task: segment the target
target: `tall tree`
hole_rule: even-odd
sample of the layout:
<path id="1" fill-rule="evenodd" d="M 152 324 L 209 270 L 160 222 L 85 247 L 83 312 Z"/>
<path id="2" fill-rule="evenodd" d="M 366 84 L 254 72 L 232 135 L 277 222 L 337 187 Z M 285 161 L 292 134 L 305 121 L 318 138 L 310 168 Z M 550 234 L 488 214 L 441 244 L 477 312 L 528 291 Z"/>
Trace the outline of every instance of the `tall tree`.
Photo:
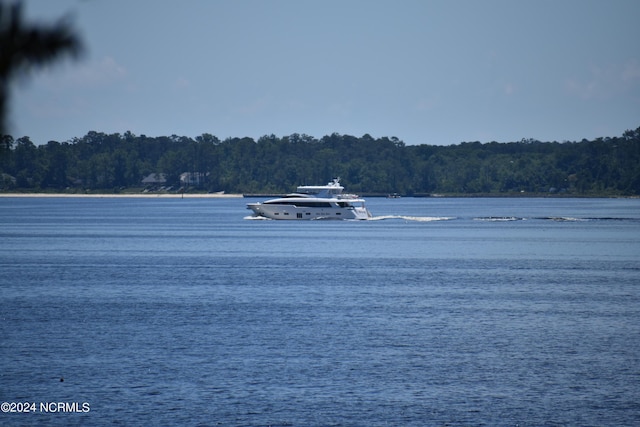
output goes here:
<path id="1" fill-rule="evenodd" d="M 80 40 L 70 27 L 67 21 L 61 20 L 52 25 L 32 25 L 24 23 L 22 15 L 22 4 L 17 2 L 12 4 L 0 4 L 0 135 L 7 133 L 7 120 L 10 83 L 16 76 L 21 77 L 26 75 L 34 68 L 43 66 L 56 60 L 67 54 L 76 56 L 82 52 L 82 45 Z"/>

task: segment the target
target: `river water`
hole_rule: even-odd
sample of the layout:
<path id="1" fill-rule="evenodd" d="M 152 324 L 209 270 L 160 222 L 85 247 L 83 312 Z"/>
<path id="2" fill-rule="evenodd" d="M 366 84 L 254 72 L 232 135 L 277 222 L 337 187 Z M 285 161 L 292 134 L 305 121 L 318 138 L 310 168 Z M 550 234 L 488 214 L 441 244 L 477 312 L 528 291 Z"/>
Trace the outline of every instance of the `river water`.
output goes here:
<path id="1" fill-rule="evenodd" d="M 369 199 L 368 206 L 375 217 L 370 221 L 275 221 L 250 219 L 242 199 L 0 198 L 0 385 L 1 425 L 371 426 L 640 426 L 640 199 L 436 198 Z"/>

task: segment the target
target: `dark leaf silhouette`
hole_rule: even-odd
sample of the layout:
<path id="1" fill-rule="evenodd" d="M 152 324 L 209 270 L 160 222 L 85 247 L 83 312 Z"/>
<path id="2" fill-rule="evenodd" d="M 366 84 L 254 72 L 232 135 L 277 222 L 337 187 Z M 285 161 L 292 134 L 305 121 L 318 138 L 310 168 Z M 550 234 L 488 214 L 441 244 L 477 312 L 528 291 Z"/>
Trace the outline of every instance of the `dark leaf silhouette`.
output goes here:
<path id="1" fill-rule="evenodd" d="M 38 24 L 30 25 L 24 22 L 22 14 L 22 3 L 0 4 L 0 134 L 6 133 L 7 129 L 6 121 L 7 117 L 10 85 L 13 79 L 26 76 L 33 68 L 40 67 L 55 61 L 67 54 L 73 56 L 79 55 L 82 50 L 82 45 L 80 40 L 66 20 L 61 20 L 51 25 Z"/>

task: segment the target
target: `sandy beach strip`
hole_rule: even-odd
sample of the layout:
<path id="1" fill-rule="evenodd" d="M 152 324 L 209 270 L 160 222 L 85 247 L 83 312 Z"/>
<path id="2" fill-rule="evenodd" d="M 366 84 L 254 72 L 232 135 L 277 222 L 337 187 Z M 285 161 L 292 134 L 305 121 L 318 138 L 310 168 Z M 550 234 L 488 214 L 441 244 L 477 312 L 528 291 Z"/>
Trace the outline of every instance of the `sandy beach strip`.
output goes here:
<path id="1" fill-rule="evenodd" d="M 196 193 L 192 194 L 187 193 L 183 194 L 167 193 L 134 193 L 112 194 L 82 194 L 60 193 L 0 193 L 0 197 L 9 198 L 242 198 L 243 194 L 230 194 L 218 193 L 200 194 Z"/>

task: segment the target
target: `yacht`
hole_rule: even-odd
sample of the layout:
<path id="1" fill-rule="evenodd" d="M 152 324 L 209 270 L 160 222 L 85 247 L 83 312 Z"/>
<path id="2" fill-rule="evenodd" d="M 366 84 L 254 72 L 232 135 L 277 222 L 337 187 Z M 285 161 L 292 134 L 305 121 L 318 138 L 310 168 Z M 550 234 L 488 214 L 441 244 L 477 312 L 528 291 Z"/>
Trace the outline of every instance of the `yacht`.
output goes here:
<path id="1" fill-rule="evenodd" d="M 358 220 L 365 220 L 372 216 L 365 206 L 365 200 L 353 194 L 343 194 L 344 187 L 340 185 L 339 179 L 334 179 L 324 186 L 298 186 L 296 192 L 288 194 L 282 197 L 260 202 L 247 204 L 247 208 L 253 211 L 255 216 L 278 220 L 306 220 L 329 219 Z"/>

